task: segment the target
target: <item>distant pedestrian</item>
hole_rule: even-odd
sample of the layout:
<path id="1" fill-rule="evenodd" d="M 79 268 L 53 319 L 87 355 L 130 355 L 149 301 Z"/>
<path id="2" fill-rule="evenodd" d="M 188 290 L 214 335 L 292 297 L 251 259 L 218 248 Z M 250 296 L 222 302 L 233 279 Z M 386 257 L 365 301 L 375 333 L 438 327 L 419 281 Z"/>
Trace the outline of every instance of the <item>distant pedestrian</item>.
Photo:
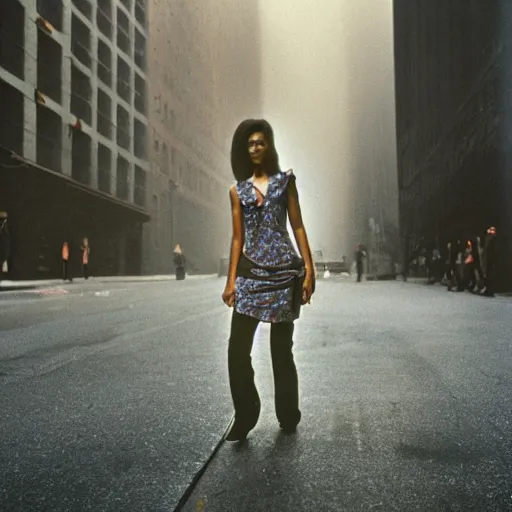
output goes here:
<path id="1" fill-rule="evenodd" d="M 357 282 L 361 282 L 363 273 L 364 271 L 364 260 L 366 256 L 366 253 L 363 248 L 360 242 L 356 246 L 355 259 L 356 263 L 357 281 Z"/>
<path id="2" fill-rule="evenodd" d="M 429 268 L 429 283 L 433 284 L 437 282 L 441 282 L 443 273 L 441 253 L 437 247 L 432 250 Z"/>
<path id="3" fill-rule="evenodd" d="M 476 239 L 476 247 L 474 247 L 473 255 L 475 259 L 475 277 L 476 281 L 475 286 L 472 291 L 475 293 L 479 293 L 484 286 L 484 277 L 482 265 L 483 265 L 483 249 L 480 235 Z"/>
<path id="4" fill-rule="evenodd" d="M 227 437 L 227 441 L 243 441 L 256 424 L 260 413 L 260 399 L 255 385 L 251 354 L 255 332 L 260 322 L 270 323 L 270 344 L 274 378 L 276 415 L 283 431 L 293 433 L 302 416 L 299 407 L 298 378 L 292 350 L 293 344 L 294 321 L 299 318 L 301 306 L 310 302 L 315 282 L 311 251 L 302 219 L 295 177 L 292 171 L 281 172 L 272 129 L 266 121 L 247 120 L 241 123 L 236 130 L 232 142 L 231 163 L 236 182 L 230 190 L 233 229 L 228 277 L 222 298 L 226 305 L 233 307 L 228 352 L 229 381 L 235 413 L 235 421 Z M 302 258 L 296 252 L 287 229 L 287 215 L 294 234 Z"/>
<path id="5" fill-rule="evenodd" d="M 62 249 L 62 259 L 63 275 L 62 277 L 64 281 L 71 281 L 69 271 L 69 263 L 70 253 L 69 244 L 66 240 L 63 244 Z"/>
<path id="6" fill-rule="evenodd" d="M 483 252 L 484 262 L 483 268 L 484 274 L 484 287 L 480 293 L 486 296 L 494 296 L 495 289 L 496 273 L 496 228 L 493 226 L 488 229 Z"/>
<path id="7" fill-rule="evenodd" d="M 180 244 L 176 244 L 173 255 L 173 261 L 175 266 L 175 270 L 176 280 L 184 280 L 186 275 L 185 270 L 185 263 L 186 265 L 185 257 L 181 248 Z"/>
<path id="8" fill-rule="evenodd" d="M 467 290 L 471 291 L 475 288 L 476 282 L 475 263 L 475 259 L 474 254 L 473 245 L 471 241 L 467 241 L 463 256 L 464 258 L 463 275 L 464 285 Z"/>
<path id="9" fill-rule="evenodd" d="M 463 262 L 461 248 L 462 250 L 462 244 L 460 240 L 458 240 L 454 243 L 450 243 L 449 248 L 449 258 L 450 280 L 447 289 L 448 291 L 452 291 L 452 290 L 455 285 L 457 286 L 456 291 L 460 292 L 464 290 L 464 285 L 461 272 L 460 267 Z"/>
<path id="10" fill-rule="evenodd" d="M 5 212 L 0 212 L 0 281 L 8 277 L 10 256 L 11 250 L 11 243 L 9 230 L 8 223 L 8 214 Z"/>
<path id="11" fill-rule="evenodd" d="M 88 274 L 88 268 L 89 260 L 90 248 L 88 238 L 84 238 L 81 246 L 82 264 L 83 276 L 85 280 L 88 280 L 89 275 Z"/>

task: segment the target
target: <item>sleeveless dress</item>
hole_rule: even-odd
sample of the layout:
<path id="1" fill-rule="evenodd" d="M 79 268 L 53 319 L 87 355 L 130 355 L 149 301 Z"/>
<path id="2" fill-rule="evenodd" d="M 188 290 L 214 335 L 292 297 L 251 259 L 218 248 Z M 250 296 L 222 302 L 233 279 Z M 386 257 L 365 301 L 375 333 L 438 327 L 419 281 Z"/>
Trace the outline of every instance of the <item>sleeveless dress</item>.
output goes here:
<path id="1" fill-rule="evenodd" d="M 300 299 L 301 287 L 297 284 L 304 273 L 303 263 L 293 245 L 287 229 L 287 188 L 290 180 L 296 178 L 291 171 L 277 173 L 269 177 L 267 194 L 263 196 L 263 203 L 258 206 L 258 197 L 254 185 L 250 179 L 237 183 L 236 188 L 243 212 L 244 232 L 244 246 L 238 267 L 235 288 L 235 311 L 267 323 L 291 322 L 300 316 Z"/>

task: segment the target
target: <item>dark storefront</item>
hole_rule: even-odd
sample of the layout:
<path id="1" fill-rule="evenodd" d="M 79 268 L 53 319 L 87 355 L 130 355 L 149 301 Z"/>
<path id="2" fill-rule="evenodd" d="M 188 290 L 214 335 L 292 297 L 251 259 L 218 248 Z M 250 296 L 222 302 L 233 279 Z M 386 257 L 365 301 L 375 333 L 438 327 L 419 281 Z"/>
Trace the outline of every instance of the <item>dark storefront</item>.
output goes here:
<path id="1" fill-rule="evenodd" d="M 138 275 L 141 271 L 142 223 L 149 219 L 146 211 L 75 182 L 64 175 L 43 169 L 26 162 L 14 159 L 5 154 L 0 156 L 0 209 L 8 212 L 11 238 L 11 255 L 9 279 L 16 279 L 61 278 L 61 247 L 66 239 L 70 245 L 70 265 L 73 276 L 80 276 L 80 245 L 83 237 L 88 237 L 91 248 L 89 267 L 91 276 L 120 275 Z"/>

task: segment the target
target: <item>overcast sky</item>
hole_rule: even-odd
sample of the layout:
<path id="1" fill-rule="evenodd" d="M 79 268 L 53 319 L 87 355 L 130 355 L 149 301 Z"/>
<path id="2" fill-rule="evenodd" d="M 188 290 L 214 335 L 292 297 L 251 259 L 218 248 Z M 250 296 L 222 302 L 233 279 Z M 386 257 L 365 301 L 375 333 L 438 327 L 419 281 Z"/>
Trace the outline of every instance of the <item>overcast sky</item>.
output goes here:
<path id="1" fill-rule="evenodd" d="M 391 221 L 396 223 L 396 174 L 392 21 L 392 0 L 323 0 L 314 7 L 312 2 L 304 0 L 260 0 L 263 104 L 264 115 L 274 126 L 282 167 L 295 169 L 303 207 L 303 212 L 313 247 L 332 257 L 339 257 L 343 253 L 350 254 L 355 239 L 359 238 L 361 229 L 352 222 L 354 203 L 367 203 L 372 182 L 385 191 L 385 208 Z M 382 168 L 376 177 L 376 167 Z"/>

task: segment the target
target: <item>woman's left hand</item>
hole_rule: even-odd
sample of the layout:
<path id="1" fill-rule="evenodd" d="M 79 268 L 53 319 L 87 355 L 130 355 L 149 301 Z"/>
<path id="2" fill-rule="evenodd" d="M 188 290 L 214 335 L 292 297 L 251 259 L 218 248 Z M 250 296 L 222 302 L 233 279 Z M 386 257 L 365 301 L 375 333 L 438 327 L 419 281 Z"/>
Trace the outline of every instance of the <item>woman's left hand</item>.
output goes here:
<path id="1" fill-rule="evenodd" d="M 310 304 L 311 297 L 313 292 L 313 279 L 311 275 L 306 274 L 303 285 L 302 292 L 302 303 L 303 305 L 308 304 Z"/>

